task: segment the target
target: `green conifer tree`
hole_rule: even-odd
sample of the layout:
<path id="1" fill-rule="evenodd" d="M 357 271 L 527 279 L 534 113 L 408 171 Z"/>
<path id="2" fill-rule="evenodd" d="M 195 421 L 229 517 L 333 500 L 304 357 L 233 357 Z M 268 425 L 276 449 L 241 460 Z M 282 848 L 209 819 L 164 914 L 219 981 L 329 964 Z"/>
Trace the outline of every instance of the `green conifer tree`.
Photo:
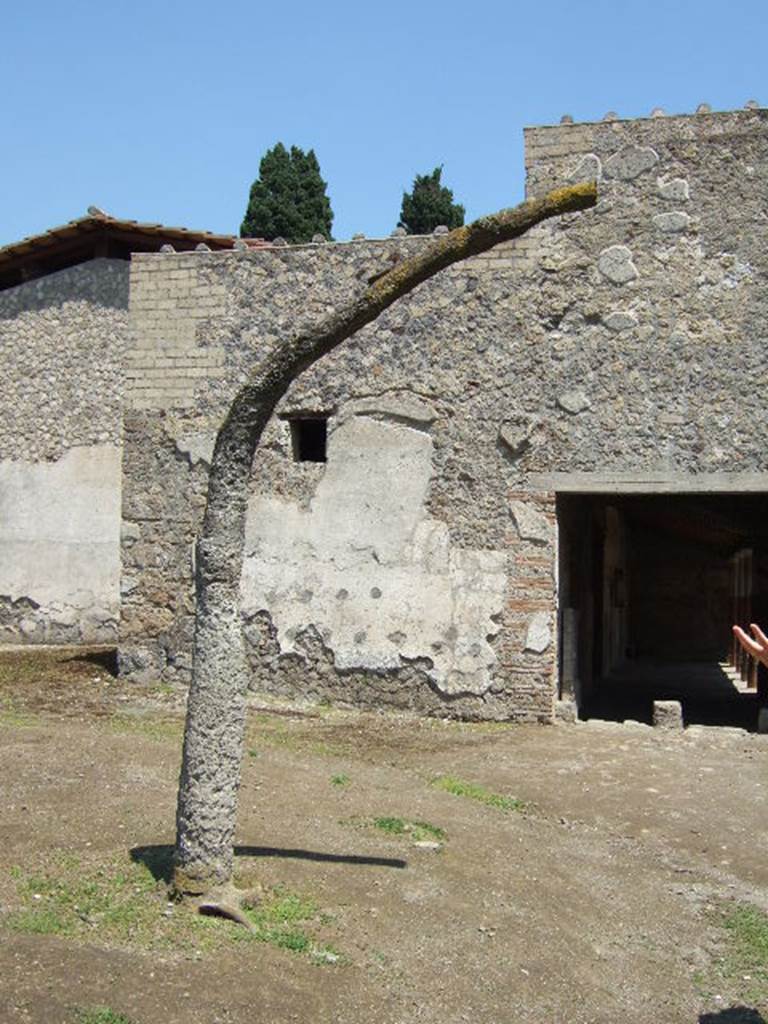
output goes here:
<path id="1" fill-rule="evenodd" d="M 261 237 L 270 240 L 280 237 L 291 243 L 309 242 L 316 233 L 330 239 L 333 214 L 316 155 L 312 149 L 305 153 L 301 148 L 292 146 L 290 152 L 279 141 L 272 149 L 268 150 L 260 162 L 259 177 L 251 186 L 248 206 L 240 230 L 241 237 Z"/>
<path id="2" fill-rule="evenodd" d="M 452 190 L 441 184 L 442 164 L 427 175 L 416 175 L 411 192 L 403 194 L 399 226 L 403 227 L 411 234 L 430 234 L 437 226 L 444 225 L 451 229 L 464 225 L 465 208 L 461 205 L 454 203 Z"/>

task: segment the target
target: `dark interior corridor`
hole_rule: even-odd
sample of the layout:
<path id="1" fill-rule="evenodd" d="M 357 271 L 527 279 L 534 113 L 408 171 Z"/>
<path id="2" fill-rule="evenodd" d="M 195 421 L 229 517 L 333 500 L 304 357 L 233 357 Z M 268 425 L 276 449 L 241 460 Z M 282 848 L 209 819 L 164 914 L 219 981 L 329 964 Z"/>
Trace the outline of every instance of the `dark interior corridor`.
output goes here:
<path id="1" fill-rule="evenodd" d="M 701 723 L 756 728 L 758 708 L 768 697 L 764 680 L 732 642 L 731 623 L 768 622 L 768 498 L 758 494 L 570 495 L 558 496 L 560 629 L 560 695 L 576 699 L 580 717 L 651 720 L 653 699 L 680 699 L 686 724 Z"/>

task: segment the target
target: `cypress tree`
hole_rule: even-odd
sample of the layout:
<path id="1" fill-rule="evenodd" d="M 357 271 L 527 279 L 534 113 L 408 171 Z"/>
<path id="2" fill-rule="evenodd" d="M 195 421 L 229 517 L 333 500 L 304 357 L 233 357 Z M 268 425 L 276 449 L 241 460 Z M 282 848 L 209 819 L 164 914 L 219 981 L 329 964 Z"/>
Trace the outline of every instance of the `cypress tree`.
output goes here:
<path id="1" fill-rule="evenodd" d="M 454 203 L 452 190 L 441 184 L 442 164 L 427 175 L 416 175 L 411 192 L 403 194 L 399 226 L 403 227 L 411 234 L 430 234 L 438 225 L 444 225 L 451 229 L 464 225 L 465 208 L 461 205 Z"/>
<path id="2" fill-rule="evenodd" d="M 262 237 L 268 240 L 280 237 L 291 243 L 309 242 L 316 233 L 330 239 L 333 214 L 316 155 L 312 149 L 305 153 L 301 148 L 292 146 L 290 152 L 279 141 L 272 149 L 268 150 L 260 162 L 259 176 L 251 187 L 248 205 L 240 230 L 241 237 Z"/>

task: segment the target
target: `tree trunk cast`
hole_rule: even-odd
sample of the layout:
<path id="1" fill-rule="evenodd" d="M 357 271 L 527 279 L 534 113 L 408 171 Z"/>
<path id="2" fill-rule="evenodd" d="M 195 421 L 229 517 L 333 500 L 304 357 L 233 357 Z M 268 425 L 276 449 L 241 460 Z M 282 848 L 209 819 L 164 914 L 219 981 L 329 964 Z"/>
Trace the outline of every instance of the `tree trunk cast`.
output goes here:
<path id="1" fill-rule="evenodd" d="M 196 616 L 191 687 L 189 692 L 177 810 L 174 887 L 178 893 L 201 894 L 231 879 L 234 834 L 243 749 L 248 672 L 239 609 L 239 588 L 244 551 L 245 520 L 252 461 L 263 431 L 279 400 L 300 373 L 380 314 L 388 306 L 445 267 L 518 236 L 548 217 L 588 208 L 596 203 L 596 185 L 591 183 L 561 189 L 457 229 L 436 240 L 422 253 L 397 265 L 371 282 L 364 295 L 330 316 L 313 331 L 287 339 L 254 373 L 235 399 L 218 434 L 210 471 L 207 504 L 197 551 L 196 574 Z"/>

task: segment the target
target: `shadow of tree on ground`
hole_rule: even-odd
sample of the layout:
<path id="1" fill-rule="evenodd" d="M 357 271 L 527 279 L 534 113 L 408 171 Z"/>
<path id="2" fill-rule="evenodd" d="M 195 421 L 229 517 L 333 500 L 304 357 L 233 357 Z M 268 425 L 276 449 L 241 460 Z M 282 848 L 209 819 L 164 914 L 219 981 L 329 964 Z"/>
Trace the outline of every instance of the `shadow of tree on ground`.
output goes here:
<path id="1" fill-rule="evenodd" d="M 234 848 L 235 857 L 269 857 L 306 860 L 317 862 L 347 864 L 357 866 L 369 866 L 402 869 L 407 868 L 407 861 L 399 858 L 390 858 L 351 854 L 338 854 L 311 850 L 258 846 L 247 846 L 239 845 Z M 170 884 L 173 873 L 173 846 L 169 844 L 157 844 L 132 847 L 129 852 L 132 861 L 145 865 L 156 880 Z"/>
<path id="2" fill-rule="evenodd" d="M 763 1016 L 758 1010 L 744 1006 L 735 1006 L 720 1011 L 704 1013 L 698 1017 L 698 1024 L 768 1024 Z"/>

